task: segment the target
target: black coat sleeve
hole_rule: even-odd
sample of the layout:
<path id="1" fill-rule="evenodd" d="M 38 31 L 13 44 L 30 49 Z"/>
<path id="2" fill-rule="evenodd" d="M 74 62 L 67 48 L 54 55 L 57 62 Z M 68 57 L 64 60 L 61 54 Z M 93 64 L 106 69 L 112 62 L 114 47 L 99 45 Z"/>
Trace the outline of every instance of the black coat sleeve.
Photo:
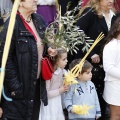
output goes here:
<path id="1" fill-rule="evenodd" d="M 86 8 L 83 12 L 80 17 L 76 23 L 76 24 L 80 29 L 84 31 L 85 34 L 89 37 L 91 36 L 88 36 L 88 30 L 92 22 L 92 20 L 94 17 L 94 13 L 92 8 Z M 93 51 L 89 54 L 88 58 L 92 58 L 90 57 L 95 54 L 94 50 L 91 50 Z M 92 39 L 92 38 L 91 37 L 91 39 Z"/>
<path id="2" fill-rule="evenodd" d="M 80 17 L 76 23 L 76 25 L 80 27 L 80 29 L 82 29 L 85 33 L 87 36 L 87 31 L 91 23 L 92 18 L 91 20 L 91 18 L 93 13 L 92 14 L 92 9 L 90 8 L 86 8 L 83 12 Z"/>

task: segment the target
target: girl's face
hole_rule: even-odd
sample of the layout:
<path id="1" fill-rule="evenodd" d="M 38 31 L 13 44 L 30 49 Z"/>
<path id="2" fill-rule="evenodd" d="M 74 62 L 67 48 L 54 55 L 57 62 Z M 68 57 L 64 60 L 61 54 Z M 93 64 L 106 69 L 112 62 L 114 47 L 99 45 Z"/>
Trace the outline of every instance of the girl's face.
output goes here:
<path id="1" fill-rule="evenodd" d="M 26 11 L 31 12 L 35 12 L 37 9 L 37 1 L 39 0 L 25 0 L 20 2 L 21 7 L 25 9 Z"/>
<path id="2" fill-rule="evenodd" d="M 65 69 L 65 65 L 66 66 L 68 61 L 67 58 L 67 53 L 62 53 L 60 58 L 59 59 L 57 63 L 57 66 L 63 69 L 64 67 Z"/>
<path id="3" fill-rule="evenodd" d="M 113 8 L 113 6 L 114 0 L 100 0 L 100 3 L 101 9 L 106 10 L 111 10 L 109 9 Z"/>
<path id="4" fill-rule="evenodd" d="M 89 80 L 91 80 L 92 76 L 92 72 L 91 74 L 92 68 L 91 68 L 89 69 L 85 72 L 83 74 L 79 74 L 78 76 L 78 80 L 79 78 L 80 80 L 85 82 Z"/>

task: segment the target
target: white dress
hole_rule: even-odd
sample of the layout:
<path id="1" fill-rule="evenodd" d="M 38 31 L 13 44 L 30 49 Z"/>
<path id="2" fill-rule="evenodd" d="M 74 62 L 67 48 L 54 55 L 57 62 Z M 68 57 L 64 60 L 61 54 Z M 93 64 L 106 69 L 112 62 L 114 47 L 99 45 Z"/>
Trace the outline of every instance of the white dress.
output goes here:
<path id="1" fill-rule="evenodd" d="M 120 40 L 114 39 L 110 41 L 105 47 L 103 51 L 103 66 L 106 74 L 105 77 L 105 85 L 103 95 L 104 100 L 109 104 L 113 105 L 120 106 Z"/>
<path id="2" fill-rule="evenodd" d="M 43 105 L 43 102 L 41 102 L 41 104 L 39 116 L 39 120 L 65 120 L 63 112 L 61 97 L 61 94 L 59 94 L 59 87 L 62 85 L 63 81 L 63 70 L 60 68 L 58 68 L 54 73 L 51 79 L 52 80 L 47 80 L 46 82 L 46 86 L 48 94 L 48 105 L 46 106 Z"/>

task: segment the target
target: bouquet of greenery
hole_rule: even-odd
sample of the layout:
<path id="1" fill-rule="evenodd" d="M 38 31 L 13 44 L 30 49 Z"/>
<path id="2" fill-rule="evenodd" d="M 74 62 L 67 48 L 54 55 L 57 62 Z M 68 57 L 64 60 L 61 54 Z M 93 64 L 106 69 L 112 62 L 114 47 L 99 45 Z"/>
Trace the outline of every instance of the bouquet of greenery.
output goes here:
<path id="1" fill-rule="evenodd" d="M 80 48 L 76 47 L 82 44 L 83 44 L 83 51 L 86 50 L 87 52 L 92 43 L 93 45 L 93 40 L 92 40 L 88 37 L 85 35 L 83 30 L 79 30 L 81 29 L 77 26 L 75 24 L 77 20 L 77 16 L 75 16 L 75 12 L 79 10 L 81 7 L 81 3 L 80 1 L 79 5 L 72 10 L 71 11 L 67 11 L 64 15 L 65 16 L 61 16 L 61 10 L 59 9 L 58 15 L 56 19 L 55 18 L 54 22 L 50 23 L 46 29 L 45 34 L 45 42 L 49 44 L 49 46 L 53 47 L 54 48 L 58 48 L 62 47 L 68 49 L 66 50 L 71 52 L 72 55 L 73 51 L 76 53 L 78 52 L 76 51 Z"/>

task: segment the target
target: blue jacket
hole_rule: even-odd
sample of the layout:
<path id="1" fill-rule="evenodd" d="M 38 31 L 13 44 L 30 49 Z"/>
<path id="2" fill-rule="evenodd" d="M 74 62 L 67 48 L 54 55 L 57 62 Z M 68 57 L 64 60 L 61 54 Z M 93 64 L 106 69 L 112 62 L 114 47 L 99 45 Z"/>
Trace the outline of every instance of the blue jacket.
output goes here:
<path id="1" fill-rule="evenodd" d="M 69 113 L 69 119 L 82 118 L 91 118 L 100 117 L 101 115 L 100 107 L 98 98 L 96 90 L 94 85 L 91 81 L 83 82 L 79 80 L 78 83 L 79 84 L 75 84 L 71 85 L 70 90 L 66 93 L 65 100 L 64 98 L 65 105 Z M 70 110 L 72 109 L 72 105 L 83 105 L 81 104 L 86 104 L 90 106 L 92 106 L 94 107 L 89 110 L 89 115 L 79 115 L 71 113 Z"/>

